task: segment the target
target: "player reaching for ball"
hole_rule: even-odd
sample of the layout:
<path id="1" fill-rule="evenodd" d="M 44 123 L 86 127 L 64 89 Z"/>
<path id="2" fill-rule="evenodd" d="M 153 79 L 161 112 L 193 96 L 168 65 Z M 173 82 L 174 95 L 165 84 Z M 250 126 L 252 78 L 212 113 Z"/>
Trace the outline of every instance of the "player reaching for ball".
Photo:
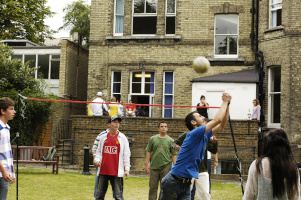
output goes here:
<path id="1" fill-rule="evenodd" d="M 206 124 L 205 121 L 205 117 L 200 115 L 197 111 L 192 112 L 186 116 L 185 121 L 187 127 L 190 131 L 187 135 L 182 145 L 175 164 L 170 172 L 162 179 L 161 186 L 161 200 L 190 200 L 191 196 L 190 191 L 191 178 L 198 178 L 198 167 L 202 160 L 203 160 L 205 151 L 204 150 L 210 137 L 215 134 L 222 130 L 225 126 L 228 120 L 229 112 L 229 106 L 232 96 L 228 93 L 223 93 L 222 98 L 223 102 L 219 110 L 213 120 Z"/>

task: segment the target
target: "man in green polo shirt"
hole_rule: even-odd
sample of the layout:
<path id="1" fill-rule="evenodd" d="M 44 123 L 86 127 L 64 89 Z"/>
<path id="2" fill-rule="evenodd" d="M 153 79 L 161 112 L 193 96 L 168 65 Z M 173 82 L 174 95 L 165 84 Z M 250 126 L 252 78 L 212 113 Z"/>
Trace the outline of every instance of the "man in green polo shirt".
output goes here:
<path id="1" fill-rule="evenodd" d="M 156 200 L 157 198 L 158 183 L 161 182 L 162 178 L 171 170 L 171 162 L 175 163 L 177 156 L 177 152 L 172 148 L 171 144 L 173 143 L 173 139 L 167 135 L 168 128 L 166 122 L 163 121 L 158 124 L 158 128 L 159 134 L 155 135 L 151 137 L 146 148 L 147 151 L 146 156 L 146 165 L 145 170 L 147 174 L 150 173 L 149 188 L 149 200 Z M 149 164 L 150 161 L 150 166 Z"/>

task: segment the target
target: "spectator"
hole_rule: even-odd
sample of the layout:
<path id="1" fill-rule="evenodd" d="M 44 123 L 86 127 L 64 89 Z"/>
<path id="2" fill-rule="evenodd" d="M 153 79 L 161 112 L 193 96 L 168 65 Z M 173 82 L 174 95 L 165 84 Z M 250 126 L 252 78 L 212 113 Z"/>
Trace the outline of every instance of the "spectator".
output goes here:
<path id="1" fill-rule="evenodd" d="M 157 198 L 158 183 L 161 182 L 162 178 L 171 170 L 171 163 L 175 164 L 177 153 L 171 146 L 173 139 L 167 135 L 168 127 L 166 122 L 163 121 L 158 124 L 158 128 L 159 134 L 155 135 L 151 137 L 146 148 L 147 151 L 146 156 L 146 166 L 145 170 L 147 174 L 150 174 L 149 185 L 149 200 L 156 200 Z M 150 161 L 150 166 L 149 164 Z"/>
<path id="2" fill-rule="evenodd" d="M 261 107 L 259 101 L 260 100 L 254 99 L 253 102 L 253 111 L 251 117 L 253 120 L 257 120 L 260 121 Z"/>
<path id="3" fill-rule="evenodd" d="M 139 117 L 140 116 L 144 116 L 144 112 L 140 105 L 137 107 L 136 114 L 136 116 Z"/>
<path id="4" fill-rule="evenodd" d="M 106 102 L 102 99 L 103 94 L 101 93 L 103 92 L 99 92 L 96 94 L 97 96 L 98 97 L 91 102 L 99 102 L 97 103 L 92 103 L 92 108 L 93 116 L 102 116 L 104 115 L 104 111 L 108 112 L 108 109 L 106 104 L 101 104 Z"/>
<path id="5" fill-rule="evenodd" d="M 128 140 L 125 135 L 118 130 L 122 119 L 117 116 L 111 116 L 108 121 L 109 131 L 105 133 L 100 136 L 98 145 L 94 161 L 95 166 L 99 168 L 97 174 L 99 177 L 97 196 L 97 198 L 95 199 L 104 200 L 108 185 L 109 180 L 113 188 L 112 189 L 115 194 L 115 199 L 123 199 L 123 192 L 122 185 L 123 176 L 126 176 L 125 180 L 130 176 L 129 172 L 130 168 L 130 157 L 131 153 L 129 148 L 129 144 Z"/>
<path id="6" fill-rule="evenodd" d="M 121 103 L 119 104 L 118 105 L 118 115 L 122 117 L 124 116 L 124 109 L 123 111 L 124 107 L 121 100 L 119 102 L 117 99 L 117 103 Z"/>
<path id="7" fill-rule="evenodd" d="M 119 111 L 118 113 L 119 109 L 119 104 L 117 104 L 116 97 L 112 96 L 114 97 L 111 97 L 111 103 L 108 105 L 109 113 L 110 116 L 120 116 Z"/>
<path id="8" fill-rule="evenodd" d="M 197 110 L 199 114 L 206 118 L 208 118 L 208 114 L 207 110 L 210 108 L 198 108 L 195 110 Z M 205 97 L 203 94 L 200 99 L 200 103 L 197 104 L 197 106 L 206 106 L 208 107 L 209 105 L 209 104 L 205 102 Z"/>
<path id="9" fill-rule="evenodd" d="M 92 107 L 92 103 L 88 103 L 87 106 L 87 112 L 88 116 L 93 116 Z M 94 97 L 91 101 L 95 100 L 97 97 Z"/>
<path id="10" fill-rule="evenodd" d="M 126 108 L 126 117 L 130 117 L 128 116 L 132 117 L 136 117 L 136 106 L 134 105 L 127 105 Z M 129 104 L 132 104 L 132 100 L 129 100 Z"/>
<path id="11" fill-rule="evenodd" d="M 244 200 L 267 199 L 281 199 L 300 200 L 300 177 L 299 170 L 293 156 L 287 135 L 284 130 L 280 129 L 275 129 L 268 132 L 265 136 L 263 140 L 263 155 L 257 159 L 253 161 L 249 169 L 248 177 L 247 181 L 246 188 L 243 198 Z"/>
<path id="12" fill-rule="evenodd" d="M 6 200 L 7 198 L 8 191 L 9 187 L 9 184 L 13 184 L 16 181 L 14 169 L 12 153 L 10 139 L 10 128 L 8 124 L 7 125 L 8 121 L 13 119 L 15 115 L 16 111 L 14 109 L 14 101 L 7 97 L 2 97 L 4 98 L 0 98 L 0 139 L 1 143 L 0 148 L 0 199 L 2 200 Z"/>

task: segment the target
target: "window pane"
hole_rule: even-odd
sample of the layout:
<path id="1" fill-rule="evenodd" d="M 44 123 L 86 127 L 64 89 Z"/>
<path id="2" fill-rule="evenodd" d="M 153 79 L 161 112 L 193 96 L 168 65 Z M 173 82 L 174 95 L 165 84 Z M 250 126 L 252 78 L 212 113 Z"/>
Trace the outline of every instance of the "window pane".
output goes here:
<path id="1" fill-rule="evenodd" d="M 271 100 L 272 106 L 271 104 L 272 112 L 272 116 L 271 123 L 280 123 L 280 94 L 273 94 L 275 95 L 271 95 Z"/>
<path id="2" fill-rule="evenodd" d="M 114 72 L 113 82 L 121 82 L 121 72 Z"/>
<path id="3" fill-rule="evenodd" d="M 116 0 L 116 14 L 118 14 L 121 15 L 119 14 L 123 15 L 124 13 L 124 4 L 123 0 Z"/>
<path id="4" fill-rule="evenodd" d="M 173 80 L 173 72 L 165 72 L 165 82 L 171 82 L 172 84 Z"/>
<path id="5" fill-rule="evenodd" d="M 132 83 L 132 93 L 141 93 L 141 83 Z"/>
<path id="6" fill-rule="evenodd" d="M 114 94 L 112 95 L 117 98 L 115 99 L 120 102 L 121 96 L 120 94 Z"/>
<path id="7" fill-rule="evenodd" d="M 146 0 L 146 13 L 156 13 L 157 11 L 157 0 Z"/>
<path id="8" fill-rule="evenodd" d="M 39 76 L 41 72 L 42 74 L 42 78 L 44 79 L 48 79 L 49 67 L 49 55 L 38 55 L 38 65 L 39 67 L 38 72 Z"/>
<path id="9" fill-rule="evenodd" d="M 59 73 L 60 65 L 60 61 L 51 61 L 51 77 L 49 78 L 54 79 L 59 79 Z"/>
<path id="10" fill-rule="evenodd" d="M 173 105 L 173 96 L 169 95 L 165 95 L 165 100 L 164 105 Z"/>
<path id="11" fill-rule="evenodd" d="M 22 61 L 22 55 L 14 55 L 13 54 L 12 59 L 21 59 Z"/>
<path id="12" fill-rule="evenodd" d="M 171 83 L 165 83 L 165 94 L 173 94 L 173 84 Z"/>
<path id="13" fill-rule="evenodd" d="M 116 16 L 115 32 L 116 33 L 123 33 L 124 18 L 123 14 L 122 16 Z"/>
<path id="14" fill-rule="evenodd" d="M 133 72 L 132 78 L 132 82 L 141 82 L 142 76 L 142 72 Z"/>
<path id="15" fill-rule="evenodd" d="M 227 37 L 225 36 L 215 36 L 215 54 L 227 54 Z"/>
<path id="16" fill-rule="evenodd" d="M 216 27 L 215 33 L 218 34 L 238 34 L 238 16 L 236 15 L 216 15 Z"/>
<path id="17" fill-rule="evenodd" d="M 229 47 L 229 54 L 237 54 L 237 37 L 235 36 L 230 36 L 229 39 L 230 46 Z"/>
<path id="18" fill-rule="evenodd" d="M 29 66 L 29 67 L 34 68 L 35 67 L 36 59 L 36 55 L 25 55 L 25 56 L 24 60 L 25 58 L 24 63 L 25 63 L 29 61 L 30 61 Z"/>
<path id="19" fill-rule="evenodd" d="M 156 34 L 156 31 L 157 17 L 134 17 L 133 20 L 133 34 Z"/>
<path id="20" fill-rule="evenodd" d="M 134 0 L 134 13 L 144 13 L 144 0 Z"/>
<path id="21" fill-rule="evenodd" d="M 175 18 L 174 16 L 172 17 L 166 17 L 166 34 L 175 34 Z"/>
<path id="22" fill-rule="evenodd" d="M 170 108 L 165 108 L 164 113 L 164 117 L 168 118 L 172 118 L 172 109 Z"/>
<path id="23" fill-rule="evenodd" d="M 154 92 L 154 84 L 152 83 L 145 83 L 145 93 L 148 93 L 153 94 Z"/>
<path id="24" fill-rule="evenodd" d="M 273 79 L 271 85 L 271 92 L 281 92 L 281 69 L 280 67 L 276 67 L 272 69 L 272 77 Z"/>
<path id="25" fill-rule="evenodd" d="M 282 9 L 278 9 L 277 12 L 277 24 L 275 25 L 279 26 L 282 25 Z"/>
<path id="26" fill-rule="evenodd" d="M 120 93 L 121 85 L 121 83 L 113 83 L 113 93 Z"/>
<path id="27" fill-rule="evenodd" d="M 167 0 L 167 13 L 175 13 L 175 0 Z"/>
<path id="28" fill-rule="evenodd" d="M 154 82 L 154 72 L 145 72 L 145 82 Z"/>

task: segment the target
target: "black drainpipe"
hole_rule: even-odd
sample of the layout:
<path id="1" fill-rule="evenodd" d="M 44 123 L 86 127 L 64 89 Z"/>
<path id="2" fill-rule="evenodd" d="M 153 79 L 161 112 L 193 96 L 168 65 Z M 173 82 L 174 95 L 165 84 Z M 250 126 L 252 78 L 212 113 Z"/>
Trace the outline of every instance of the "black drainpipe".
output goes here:
<path id="1" fill-rule="evenodd" d="M 264 121 L 263 108 L 263 104 L 265 96 L 264 93 L 263 89 L 264 71 L 263 72 L 264 64 L 264 59 L 263 52 L 259 51 L 258 50 L 258 39 L 259 19 L 259 0 L 256 0 L 256 10 L 255 7 L 255 0 L 252 0 L 252 8 L 250 11 L 252 14 L 252 24 L 250 37 L 251 39 L 251 48 L 255 55 L 255 60 L 257 71 L 258 69 L 259 81 L 258 86 L 259 92 L 258 96 L 261 107 L 261 112 L 260 121 L 258 129 L 258 155 L 259 157 L 262 153 L 262 149 L 263 133 L 262 129 Z M 256 17 L 256 25 L 255 22 L 255 15 Z M 255 32 L 254 34 L 254 30 L 255 28 Z"/>

